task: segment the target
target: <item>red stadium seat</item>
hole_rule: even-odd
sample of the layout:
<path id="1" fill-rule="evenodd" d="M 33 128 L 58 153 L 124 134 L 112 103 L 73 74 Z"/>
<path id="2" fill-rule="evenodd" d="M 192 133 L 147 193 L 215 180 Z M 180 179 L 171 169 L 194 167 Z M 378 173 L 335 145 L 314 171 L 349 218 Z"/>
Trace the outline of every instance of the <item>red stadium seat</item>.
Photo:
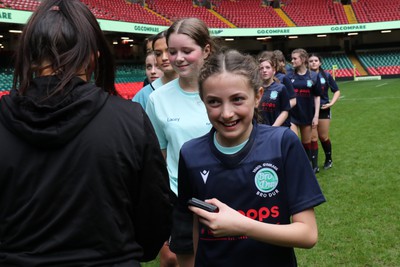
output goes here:
<path id="1" fill-rule="evenodd" d="M 115 84 L 115 87 L 120 96 L 126 99 L 132 99 L 137 92 L 143 87 L 143 82 L 133 82 L 129 83 L 119 83 Z"/>
<path id="2" fill-rule="evenodd" d="M 361 0 L 363 1 L 352 2 L 352 6 L 354 11 L 357 18 L 360 23 L 376 22 L 383 21 L 387 21 L 400 20 L 400 0 L 393 0 L 389 1 L 385 0 Z"/>

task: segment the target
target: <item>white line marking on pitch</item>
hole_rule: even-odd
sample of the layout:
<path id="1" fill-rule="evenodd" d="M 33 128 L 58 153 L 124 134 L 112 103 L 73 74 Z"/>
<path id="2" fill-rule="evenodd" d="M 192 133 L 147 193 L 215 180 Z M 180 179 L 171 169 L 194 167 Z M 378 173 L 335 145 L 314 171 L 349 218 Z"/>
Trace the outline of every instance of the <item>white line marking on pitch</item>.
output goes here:
<path id="1" fill-rule="evenodd" d="M 387 85 L 387 83 L 383 83 L 383 84 L 376 85 L 376 87 L 380 87 L 386 85 Z"/>
<path id="2" fill-rule="evenodd" d="M 368 97 L 364 98 L 346 98 L 342 100 L 345 101 L 353 101 L 370 100 L 374 100 L 391 99 L 400 99 L 400 97 L 373 97 L 367 98 Z"/>

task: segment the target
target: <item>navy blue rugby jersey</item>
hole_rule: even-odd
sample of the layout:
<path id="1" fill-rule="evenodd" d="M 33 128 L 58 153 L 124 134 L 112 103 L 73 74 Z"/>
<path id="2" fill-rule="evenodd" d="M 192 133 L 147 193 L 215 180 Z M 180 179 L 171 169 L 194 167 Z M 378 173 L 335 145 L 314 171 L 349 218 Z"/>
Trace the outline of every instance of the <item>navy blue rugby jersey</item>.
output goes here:
<path id="1" fill-rule="evenodd" d="M 320 105 L 326 104 L 329 103 L 329 88 L 330 88 L 332 93 L 334 93 L 339 90 L 339 89 L 336 82 L 330 73 L 325 71 L 325 78 L 324 75 L 323 76 L 322 72 L 318 72 L 318 78 L 320 82 L 321 86 L 321 96 Z"/>
<path id="2" fill-rule="evenodd" d="M 276 72 L 275 77 L 279 79 L 279 80 L 285 87 L 288 93 L 289 98 L 291 99 L 296 97 L 293 86 L 290 80 L 285 74 L 280 72 Z"/>
<path id="3" fill-rule="evenodd" d="M 262 118 L 264 123 L 268 125 L 273 125 L 279 115 L 283 111 L 288 111 L 291 109 L 290 106 L 289 97 L 287 93 L 286 89 L 284 85 L 279 83 L 274 82 L 269 86 L 264 88 L 264 93 L 261 99 L 259 106 L 259 112 Z M 282 126 L 290 127 L 290 120 L 286 119 Z"/>
<path id="4" fill-rule="evenodd" d="M 301 125 L 311 125 L 314 114 L 314 96 L 321 96 L 321 87 L 319 79 L 317 77 L 319 76 L 313 71 L 308 70 L 304 75 L 300 75 L 294 72 L 290 72 L 286 75 L 291 81 L 293 85 L 296 96 L 297 104 L 291 110 L 291 120 L 294 124 Z"/>
<path id="5" fill-rule="evenodd" d="M 183 212 L 191 212 L 187 208 L 187 200 L 194 196 L 202 200 L 216 198 L 248 217 L 267 223 L 276 224 L 290 224 L 290 216 L 323 203 L 325 200 L 304 150 L 298 138 L 289 128 L 260 125 L 254 122 L 254 126 L 248 142 L 238 153 L 231 155 L 222 154 L 213 144 L 214 127 L 208 134 L 185 143 L 181 150 L 178 177 L 178 208 Z M 200 224 L 198 249 L 196 255 L 196 266 L 296 266 L 296 259 L 293 248 L 281 247 L 257 241 L 244 236 L 235 236 L 218 238 L 212 235 L 205 226 Z"/>

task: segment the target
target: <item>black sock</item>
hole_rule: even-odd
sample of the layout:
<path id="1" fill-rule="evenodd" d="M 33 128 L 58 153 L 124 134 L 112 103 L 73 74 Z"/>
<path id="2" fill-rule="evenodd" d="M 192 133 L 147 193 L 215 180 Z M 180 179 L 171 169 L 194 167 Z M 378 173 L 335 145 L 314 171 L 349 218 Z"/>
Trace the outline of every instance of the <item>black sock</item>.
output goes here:
<path id="1" fill-rule="evenodd" d="M 310 162 L 310 163 L 312 162 L 311 159 L 312 161 L 311 150 L 311 143 L 302 143 L 303 146 Z"/>
<path id="2" fill-rule="evenodd" d="M 316 141 L 312 141 L 311 144 L 311 160 L 313 169 L 318 167 L 318 142 Z"/>
<path id="3" fill-rule="evenodd" d="M 327 140 L 323 141 L 321 141 L 321 144 L 323 148 L 325 154 L 326 160 L 327 161 L 332 161 L 332 155 L 331 157 L 332 149 L 330 139 L 328 138 Z"/>

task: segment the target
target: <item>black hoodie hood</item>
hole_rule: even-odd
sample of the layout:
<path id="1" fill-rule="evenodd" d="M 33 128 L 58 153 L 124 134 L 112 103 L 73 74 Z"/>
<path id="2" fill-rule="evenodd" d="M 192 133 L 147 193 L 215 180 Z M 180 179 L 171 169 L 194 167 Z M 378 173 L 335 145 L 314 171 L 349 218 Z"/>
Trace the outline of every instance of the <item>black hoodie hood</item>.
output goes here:
<path id="1" fill-rule="evenodd" d="M 9 95 L 2 97 L 0 101 L 0 121 L 12 132 L 28 142 L 35 146 L 48 148 L 57 147 L 66 143 L 84 128 L 87 124 L 98 112 L 101 109 L 108 97 L 108 94 L 94 85 L 86 82 L 79 78 L 73 78 L 61 93 L 44 100 L 57 86 L 61 80 L 53 76 L 37 77 L 32 82 L 25 95 L 20 95 L 17 90 L 12 90 Z"/>

